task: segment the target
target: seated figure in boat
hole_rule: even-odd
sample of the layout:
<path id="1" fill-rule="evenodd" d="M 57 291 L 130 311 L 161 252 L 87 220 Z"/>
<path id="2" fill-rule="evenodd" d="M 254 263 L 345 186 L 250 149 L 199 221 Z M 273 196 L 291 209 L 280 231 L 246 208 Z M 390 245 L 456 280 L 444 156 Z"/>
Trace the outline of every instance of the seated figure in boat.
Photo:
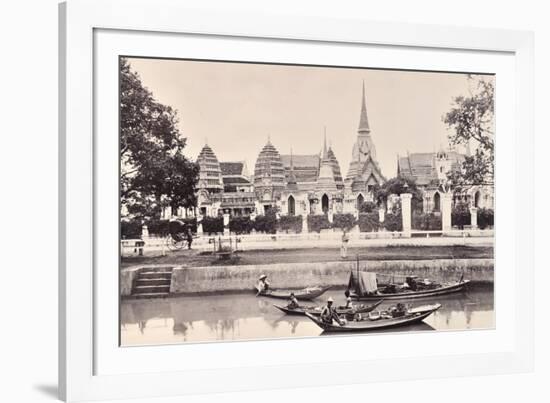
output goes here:
<path id="1" fill-rule="evenodd" d="M 293 292 L 291 292 L 290 297 L 289 303 L 287 304 L 287 308 L 291 309 L 295 309 L 299 308 L 299 304 L 298 301 Z"/>
<path id="2" fill-rule="evenodd" d="M 270 284 L 267 278 L 267 275 L 263 274 L 264 275 L 261 275 L 258 281 L 258 283 L 256 287 L 259 293 L 264 293 L 268 291 L 269 289 Z"/>
<path id="3" fill-rule="evenodd" d="M 333 305 L 334 300 L 333 300 L 331 296 L 327 301 L 327 305 L 323 307 L 322 311 L 321 312 L 320 317 L 323 322 L 327 324 L 332 324 L 335 320 L 339 325 L 343 325 L 345 323 L 338 315 Z"/>
<path id="4" fill-rule="evenodd" d="M 352 301 L 351 294 L 349 289 L 346 289 L 345 293 L 346 299 L 346 303 L 344 307 L 346 309 L 353 309 L 354 307 Z"/>

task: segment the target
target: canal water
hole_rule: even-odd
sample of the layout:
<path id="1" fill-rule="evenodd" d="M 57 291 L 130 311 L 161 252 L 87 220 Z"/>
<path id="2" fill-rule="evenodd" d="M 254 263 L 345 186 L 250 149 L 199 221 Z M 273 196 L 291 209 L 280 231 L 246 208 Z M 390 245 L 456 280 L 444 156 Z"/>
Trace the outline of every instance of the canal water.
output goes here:
<path id="1" fill-rule="evenodd" d="M 257 297 L 252 293 L 226 294 L 214 296 L 193 296 L 148 300 L 123 300 L 121 306 L 121 346 L 140 345 L 171 344 L 190 342 L 224 341 L 290 337 L 317 336 L 323 332 L 306 317 L 285 315 L 272 304 L 286 304 L 285 300 L 279 300 L 263 297 Z M 405 301 L 415 306 L 438 302 L 442 304 L 441 308 L 421 323 L 390 331 L 421 331 L 487 329 L 494 328 L 494 300 L 492 287 L 477 287 L 464 292 L 440 297 Z M 329 291 L 316 300 L 305 304 L 323 304 L 330 295 L 335 299 L 335 305 L 344 304 L 343 289 Z M 389 301 L 378 308 L 383 310 L 398 301 Z"/>

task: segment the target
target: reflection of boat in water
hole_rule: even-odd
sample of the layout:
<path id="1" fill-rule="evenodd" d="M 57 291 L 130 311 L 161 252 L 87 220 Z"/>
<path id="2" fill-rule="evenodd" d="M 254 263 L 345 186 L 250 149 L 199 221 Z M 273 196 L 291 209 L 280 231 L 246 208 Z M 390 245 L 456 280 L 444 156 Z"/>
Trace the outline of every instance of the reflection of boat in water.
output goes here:
<path id="1" fill-rule="evenodd" d="M 315 286 L 298 290 L 282 289 L 271 289 L 258 293 L 258 295 L 268 297 L 282 299 L 289 299 L 292 292 L 297 300 L 312 300 L 318 297 L 327 291 L 332 286 Z"/>
<path id="2" fill-rule="evenodd" d="M 402 285 L 396 284 L 393 281 L 387 284 L 378 284 L 376 273 L 368 272 L 351 272 L 348 285 L 348 289 L 353 290 L 350 296 L 354 299 L 362 301 L 373 301 L 382 298 L 388 300 L 403 299 L 424 298 L 449 294 L 462 291 L 470 281 L 462 278 L 456 282 L 442 284 L 426 279 L 418 280 L 417 276 L 401 276 L 405 279 Z"/>
<path id="3" fill-rule="evenodd" d="M 315 316 L 319 316 L 323 308 L 319 306 L 300 306 L 296 308 L 290 308 L 287 306 L 283 306 L 275 304 L 272 305 L 286 314 L 290 315 L 294 315 L 305 316 L 306 312 L 310 314 Z M 373 304 L 363 304 L 355 305 L 353 308 L 339 307 L 336 308 L 336 312 L 340 315 L 353 315 L 357 313 L 367 313 L 372 311 L 381 304 L 384 300 L 380 300 Z"/>
<path id="4" fill-rule="evenodd" d="M 362 320 L 346 322 L 342 324 L 325 323 L 319 318 L 308 313 L 305 315 L 325 332 L 359 332 L 374 331 L 399 327 L 411 325 L 422 321 L 441 307 L 441 304 L 435 304 L 433 305 L 427 305 L 409 309 L 400 316 L 385 315 L 381 315 L 376 319 L 371 320 L 368 317 Z"/>

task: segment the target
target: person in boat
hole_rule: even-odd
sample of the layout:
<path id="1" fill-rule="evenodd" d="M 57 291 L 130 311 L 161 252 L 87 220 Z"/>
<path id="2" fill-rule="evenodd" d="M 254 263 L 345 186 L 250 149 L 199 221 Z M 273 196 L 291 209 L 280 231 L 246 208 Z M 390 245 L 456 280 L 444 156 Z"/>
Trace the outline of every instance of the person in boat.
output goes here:
<path id="1" fill-rule="evenodd" d="M 335 321 L 340 325 L 344 325 L 344 320 L 340 319 L 333 305 L 334 300 L 333 300 L 331 296 L 327 301 L 327 305 L 323 307 L 323 309 L 321 312 L 320 317 L 322 321 L 323 322 L 327 324 L 332 324 L 334 320 Z"/>
<path id="2" fill-rule="evenodd" d="M 291 292 L 290 296 L 290 300 L 287 306 L 290 309 L 295 309 L 299 308 L 299 303 L 293 292 Z"/>
<path id="3" fill-rule="evenodd" d="M 264 275 L 261 275 L 258 281 L 257 287 L 258 293 L 264 293 L 268 291 L 269 289 L 270 284 L 267 278 L 267 275 L 263 274 Z"/>
<path id="4" fill-rule="evenodd" d="M 351 294 L 349 289 L 346 289 L 345 294 L 346 298 L 346 302 L 345 307 L 347 309 L 353 309 L 354 307 L 352 301 Z"/>

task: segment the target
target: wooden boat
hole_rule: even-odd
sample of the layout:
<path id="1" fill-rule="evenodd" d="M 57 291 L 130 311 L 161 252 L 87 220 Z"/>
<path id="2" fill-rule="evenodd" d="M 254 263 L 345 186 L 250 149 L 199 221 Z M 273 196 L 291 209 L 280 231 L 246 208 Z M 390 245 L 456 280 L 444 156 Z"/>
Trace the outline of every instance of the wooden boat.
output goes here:
<path id="1" fill-rule="evenodd" d="M 458 281 L 444 284 L 440 284 L 432 281 L 423 281 L 416 282 L 416 276 L 406 276 L 405 279 L 408 284 L 415 280 L 414 287 L 406 288 L 394 284 L 378 285 L 373 277 L 376 273 L 361 272 L 355 273 L 351 272 L 348 287 L 351 292 L 351 298 L 361 301 L 374 301 L 382 298 L 386 300 L 406 299 L 423 298 L 437 296 L 463 291 L 470 281 L 462 278 Z"/>
<path id="2" fill-rule="evenodd" d="M 366 318 L 360 321 L 350 321 L 340 325 L 336 323 L 331 324 L 325 323 L 319 318 L 306 312 L 305 315 L 325 332 L 337 333 L 375 331 L 380 330 L 401 327 L 421 322 L 430 315 L 441 307 L 441 304 L 435 304 L 415 308 L 408 310 L 404 315 L 396 317 L 389 317 L 386 315 L 382 315 L 377 319 L 373 320 Z"/>
<path id="3" fill-rule="evenodd" d="M 267 291 L 258 293 L 257 295 L 274 298 L 283 299 L 290 299 L 290 294 L 293 293 L 297 300 L 312 300 L 320 296 L 332 287 L 330 286 L 316 286 L 314 287 L 310 287 L 299 290 L 281 289 L 270 289 Z"/>
<path id="4" fill-rule="evenodd" d="M 272 305 L 286 314 L 291 315 L 295 315 L 304 316 L 306 312 L 310 314 L 315 316 L 319 316 L 322 310 L 322 307 L 316 306 L 301 306 L 297 308 L 291 308 L 284 306 L 274 304 Z M 363 304 L 357 305 L 351 308 L 339 307 L 336 308 L 336 312 L 340 315 L 353 315 L 357 313 L 367 313 L 372 311 L 381 304 L 384 300 L 380 300 L 373 304 Z"/>

